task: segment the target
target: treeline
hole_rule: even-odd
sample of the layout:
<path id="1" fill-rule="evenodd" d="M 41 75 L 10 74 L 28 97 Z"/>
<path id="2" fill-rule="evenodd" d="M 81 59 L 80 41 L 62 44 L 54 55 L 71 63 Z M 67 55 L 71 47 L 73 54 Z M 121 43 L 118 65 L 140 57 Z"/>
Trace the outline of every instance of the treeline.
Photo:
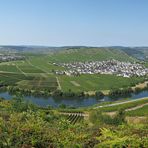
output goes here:
<path id="1" fill-rule="evenodd" d="M 27 88 L 23 89 L 25 88 L 20 88 L 16 86 L 9 86 L 1 84 L 0 85 L 0 92 L 7 92 L 14 95 L 19 93 L 20 94 L 25 95 L 23 96 L 28 96 L 43 97 L 57 97 L 72 98 L 77 98 L 90 97 L 90 95 L 89 94 L 84 92 L 85 91 L 75 92 L 70 89 L 69 90 L 65 92 L 60 90 L 54 90 L 54 91 L 49 89 L 37 90 L 32 90 Z M 104 97 L 104 94 L 100 91 L 96 91 L 95 95 L 92 97 L 95 97 L 100 98 L 100 99 Z"/>
<path id="2" fill-rule="evenodd" d="M 148 83 L 147 86 L 143 88 L 140 88 L 138 87 L 134 89 L 130 88 L 119 89 L 115 89 L 110 91 L 108 96 L 111 98 L 124 97 L 130 97 L 132 93 L 136 93 L 135 94 L 139 93 L 143 91 L 147 91 L 148 89 Z"/>
<path id="3" fill-rule="evenodd" d="M 45 97 L 51 97 L 49 96 L 56 97 L 73 98 L 81 98 L 86 97 L 86 98 L 91 96 L 96 98 L 101 99 L 105 96 L 101 91 L 96 91 L 94 95 L 90 95 L 90 94 L 83 91 L 75 92 L 73 90 L 69 89 L 69 90 L 65 92 L 61 90 L 51 90 L 47 88 L 40 90 L 32 90 L 28 88 L 18 88 L 20 87 L 13 85 L 15 86 L 9 86 L 1 82 L 0 83 L 0 92 L 9 92 L 9 93 L 14 95 L 19 93 L 25 96 Z M 132 93 L 140 93 L 141 91 L 148 90 L 148 83 L 147 86 L 144 88 L 137 88 L 133 89 L 129 87 L 130 88 L 117 89 L 113 89 L 109 91 L 108 97 L 113 98 L 126 97 L 130 97 Z"/>
<path id="4" fill-rule="evenodd" d="M 23 89 L 25 88 L 20 88 L 16 86 L 10 86 L 4 85 L 0 85 L 0 92 L 8 92 L 10 94 L 14 94 L 12 95 L 18 94 L 18 93 L 23 95 L 26 96 L 36 96 L 34 97 L 40 96 L 47 97 L 51 96 L 52 91 L 48 89 L 40 90 L 32 90 L 28 88 Z"/>
<path id="5" fill-rule="evenodd" d="M 132 92 L 133 94 L 133 90 L 131 88 L 127 88 L 125 89 L 120 89 L 112 90 L 110 91 L 108 96 L 111 98 L 123 97 L 127 97 L 131 95 Z"/>
<path id="6" fill-rule="evenodd" d="M 52 95 L 54 97 L 71 97 L 75 98 L 76 97 L 81 97 L 79 98 L 84 97 L 90 97 L 90 95 L 89 94 L 84 92 L 84 91 L 77 92 L 73 92 L 70 88 L 67 92 L 62 92 L 64 91 L 58 90 L 54 91 Z M 100 98 L 104 97 L 104 94 L 100 91 L 96 91 L 94 96 L 92 97 L 96 97 L 102 99 Z"/>

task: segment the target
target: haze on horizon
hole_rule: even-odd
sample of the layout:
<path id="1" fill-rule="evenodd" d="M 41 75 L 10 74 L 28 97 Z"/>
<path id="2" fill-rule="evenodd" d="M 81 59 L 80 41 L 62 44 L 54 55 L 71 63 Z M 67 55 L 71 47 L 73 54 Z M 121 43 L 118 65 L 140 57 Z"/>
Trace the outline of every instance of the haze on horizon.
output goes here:
<path id="1" fill-rule="evenodd" d="M 34 45 L 57 46 L 77 46 L 81 45 L 90 46 L 113 46 L 117 45 L 128 46 L 148 46 L 148 28 L 147 30 L 148 22 L 148 0 L 20 0 L 0 0 L 0 45 Z"/>

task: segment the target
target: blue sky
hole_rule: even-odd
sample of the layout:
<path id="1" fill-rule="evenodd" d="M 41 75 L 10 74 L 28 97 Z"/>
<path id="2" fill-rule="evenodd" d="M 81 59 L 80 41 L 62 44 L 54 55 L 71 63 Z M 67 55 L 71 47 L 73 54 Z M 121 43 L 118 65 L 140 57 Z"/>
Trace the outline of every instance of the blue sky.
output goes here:
<path id="1" fill-rule="evenodd" d="M 76 45 L 99 46 L 113 46 L 117 45 L 128 46 L 148 46 L 148 0 L 0 0 L 0 45 L 44 45 L 55 46 Z"/>

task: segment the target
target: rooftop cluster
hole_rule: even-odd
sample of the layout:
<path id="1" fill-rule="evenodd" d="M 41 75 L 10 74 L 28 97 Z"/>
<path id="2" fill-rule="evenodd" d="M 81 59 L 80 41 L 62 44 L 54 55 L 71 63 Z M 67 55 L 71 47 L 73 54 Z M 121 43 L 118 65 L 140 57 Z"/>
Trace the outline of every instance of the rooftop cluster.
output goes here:
<path id="1" fill-rule="evenodd" d="M 146 68 L 142 65 L 137 63 L 123 62 L 118 61 L 113 59 L 113 60 L 102 61 L 98 61 L 82 62 L 64 63 L 58 63 L 60 64 L 52 63 L 59 66 L 65 67 L 66 70 L 64 71 L 56 71 L 56 74 L 76 75 L 83 74 L 114 74 L 118 76 L 128 77 L 137 76 L 144 76 L 148 74 L 148 68 Z"/>
<path id="2" fill-rule="evenodd" d="M 19 60 L 23 60 L 25 58 L 23 56 L 12 54 L 0 54 L 0 62 L 5 62 Z"/>

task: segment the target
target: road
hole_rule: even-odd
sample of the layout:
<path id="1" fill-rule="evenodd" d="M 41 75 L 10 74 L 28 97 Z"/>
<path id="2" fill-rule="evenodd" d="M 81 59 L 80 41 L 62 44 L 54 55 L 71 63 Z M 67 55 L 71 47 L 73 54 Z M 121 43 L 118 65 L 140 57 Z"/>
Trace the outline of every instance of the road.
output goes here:
<path id="1" fill-rule="evenodd" d="M 58 78 L 57 76 L 56 78 L 58 85 L 58 89 L 61 90 L 62 89 Z"/>
<path id="2" fill-rule="evenodd" d="M 107 107 L 119 105 L 128 103 L 135 102 L 141 100 L 147 99 L 148 97 L 142 97 L 144 98 L 140 98 L 133 100 L 132 100 L 121 102 L 110 104 L 105 105 L 101 106 L 94 107 L 93 109 L 99 109 L 97 108 Z"/>
<path id="3" fill-rule="evenodd" d="M 18 66 L 17 64 L 15 65 L 18 70 L 23 74 L 26 76 L 28 75 L 18 67 L 20 66 Z"/>

